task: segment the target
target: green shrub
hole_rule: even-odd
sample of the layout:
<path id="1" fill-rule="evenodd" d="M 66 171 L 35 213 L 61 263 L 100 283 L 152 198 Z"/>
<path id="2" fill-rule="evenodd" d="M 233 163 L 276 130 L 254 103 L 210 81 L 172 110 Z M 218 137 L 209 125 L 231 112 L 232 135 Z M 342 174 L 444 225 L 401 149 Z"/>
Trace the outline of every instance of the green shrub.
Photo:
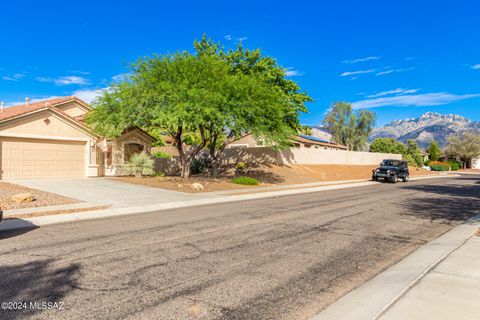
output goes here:
<path id="1" fill-rule="evenodd" d="M 436 164 L 432 165 L 430 167 L 432 171 L 449 171 L 449 167 L 447 166 Z"/>
<path id="2" fill-rule="evenodd" d="M 258 180 L 255 179 L 250 177 L 242 176 L 243 177 L 238 177 L 231 180 L 232 183 L 243 185 L 257 185 L 259 184 Z"/>
<path id="3" fill-rule="evenodd" d="M 244 162 L 238 162 L 236 165 L 236 169 L 238 172 L 242 172 L 247 168 L 247 164 Z"/>
<path id="4" fill-rule="evenodd" d="M 193 159 L 191 164 L 190 169 L 191 174 L 199 174 L 205 172 L 210 168 L 211 168 L 211 161 L 208 156 L 209 155 L 201 155 Z"/>
<path id="5" fill-rule="evenodd" d="M 155 174 L 154 165 L 155 165 L 154 161 L 151 156 L 145 152 L 140 152 L 142 153 L 133 154 L 129 160 L 126 165 L 126 174 L 133 175 L 137 177 L 141 177 L 145 175 L 151 175 Z"/>
<path id="6" fill-rule="evenodd" d="M 454 171 L 460 170 L 463 166 L 462 162 L 461 162 L 454 160 L 449 160 L 448 162 L 450 165 L 451 170 Z"/>
<path id="7" fill-rule="evenodd" d="M 446 162 L 436 161 L 431 161 L 430 163 L 429 161 L 429 165 L 432 171 L 449 171 L 451 167 L 450 163 Z"/>
<path id="8" fill-rule="evenodd" d="M 158 151 L 152 154 L 155 158 L 162 159 L 171 159 L 172 157 L 172 155 L 166 152 L 162 151 Z"/>
<path id="9" fill-rule="evenodd" d="M 409 166 L 417 166 L 417 163 L 414 157 L 410 154 L 405 154 L 401 156 L 404 161 L 407 161 Z"/>

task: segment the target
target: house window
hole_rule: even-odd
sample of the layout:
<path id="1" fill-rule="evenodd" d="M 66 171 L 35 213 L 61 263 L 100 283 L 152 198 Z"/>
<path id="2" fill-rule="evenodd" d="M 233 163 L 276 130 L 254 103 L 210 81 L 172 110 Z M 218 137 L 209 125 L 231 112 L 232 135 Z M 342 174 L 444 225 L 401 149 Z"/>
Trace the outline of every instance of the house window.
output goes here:
<path id="1" fill-rule="evenodd" d="M 106 160 L 106 164 L 107 166 L 111 166 L 112 164 L 112 160 L 113 156 L 112 151 L 112 145 L 108 145 L 107 147 Z"/>
<path id="2" fill-rule="evenodd" d="M 140 153 L 144 150 L 144 146 L 136 143 L 130 143 L 124 145 L 124 161 L 127 162 L 129 161 L 131 157 L 135 154 Z"/>

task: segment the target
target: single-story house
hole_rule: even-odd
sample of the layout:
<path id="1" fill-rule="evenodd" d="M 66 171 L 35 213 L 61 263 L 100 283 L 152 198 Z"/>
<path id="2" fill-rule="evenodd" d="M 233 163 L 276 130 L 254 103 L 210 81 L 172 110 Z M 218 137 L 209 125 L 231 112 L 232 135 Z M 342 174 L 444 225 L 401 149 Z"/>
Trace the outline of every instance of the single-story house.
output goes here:
<path id="1" fill-rule="evenodd" d="M 425 162 L 429 161 L 429 153 L 425 151 L 421 151 L 421 155 L 422 155 L 423 162 Z"/>
<path id="2" fill-rule="evenodd" d="M 149 152 L 152 144 L 155 139 L 145 132 L 136 128 L 127 131 L 115 139 L 108 139 L 98 136 L 85 124 L 84 119 L 86 113 L 92 110 L 91 106 L 76 97 L 70 96 L 35 102 L 31 102 L 27 97 L 25 104 L 11 107 L 1 107 L 0 112 L 0 179 L 67 177 L 89 177 L 122 175 L 124 166 L 133 154 L 143 151 Z"/>
<path id="3" fill-rule="evenodd" d="M 315 137 L 301 134 L 303 135 L 294 136 L 293 141 L 293 148 L 312 148 L 317 149 L 340 150 L 347 150 L 346 146 L 331 142 Z M 242 136 L 239 138 L 231 142 L 228 146 L 228 148 L 251 148 L 266 147 L 264 139 L 259 138 L 255 138 L 251 133 Z"/>

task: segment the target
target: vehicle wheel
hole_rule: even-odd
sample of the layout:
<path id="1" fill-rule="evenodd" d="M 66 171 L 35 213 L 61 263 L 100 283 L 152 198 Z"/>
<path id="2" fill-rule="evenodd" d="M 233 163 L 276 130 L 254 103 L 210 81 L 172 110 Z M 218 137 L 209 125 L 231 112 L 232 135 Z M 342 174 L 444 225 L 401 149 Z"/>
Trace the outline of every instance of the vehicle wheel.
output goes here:
<path id="1" fill-rule="evenodd" d="M 409 180 L 409 174 L 406 174 L 402 179 L 403 182 L 408 182 Z"/>
<path id="2" fill-rule="evenodd" d="M 378 178 L 376 176 L 372 176 L 372 181 L 378 181 Z"/>
<path id="3" fill-rule="evenodd" d="M 397 175 L 393 175 L 390 179 L 391 183 L 395 183 L 393 184 L 397 183 L 398 178 Z"/>

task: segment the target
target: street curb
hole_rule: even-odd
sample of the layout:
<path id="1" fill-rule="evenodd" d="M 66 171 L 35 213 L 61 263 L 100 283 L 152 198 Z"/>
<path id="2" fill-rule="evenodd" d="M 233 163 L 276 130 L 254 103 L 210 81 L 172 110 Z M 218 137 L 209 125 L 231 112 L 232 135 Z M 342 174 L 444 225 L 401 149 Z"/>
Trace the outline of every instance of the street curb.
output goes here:
<path id="1" fill-rule="evenodd" d="M 472 236 L 480 224 L 480 214 L 463 223 L 405 257 L 401 261 L 387 269 L 359 287 L 351 291 L 313 317 L 312 320 L 345 320 L 350 319 L 367 320 L 377 320 L 397 302 L 427 274 L 451 254 L 467 242 Z"/>
<path id="2" fill-rule="evenodd" d="M 365 181 L 364 182 L 330 185 L 308 188 L 263 192 L 254 194 L 229 195 L 210 198 L 200 199 L 185 201 L 156 204 L 141 206 L 124 207 L 84 212 L 43 216 L 19 219 L 8 219 L 0 223 L 0 231 L 21 228 L 25 228 L 60 223 L 94 219 L 135 214 L 148 213 L 163 210 L 205 205 L 269 198 L 292 195 L 335 190 L 376 185 L 381 185 L 379 182 Z M 410 181 L 456 177 L 455 175 L 443 175 L 439 176 L 428 176 L 411 178 Z"/>

